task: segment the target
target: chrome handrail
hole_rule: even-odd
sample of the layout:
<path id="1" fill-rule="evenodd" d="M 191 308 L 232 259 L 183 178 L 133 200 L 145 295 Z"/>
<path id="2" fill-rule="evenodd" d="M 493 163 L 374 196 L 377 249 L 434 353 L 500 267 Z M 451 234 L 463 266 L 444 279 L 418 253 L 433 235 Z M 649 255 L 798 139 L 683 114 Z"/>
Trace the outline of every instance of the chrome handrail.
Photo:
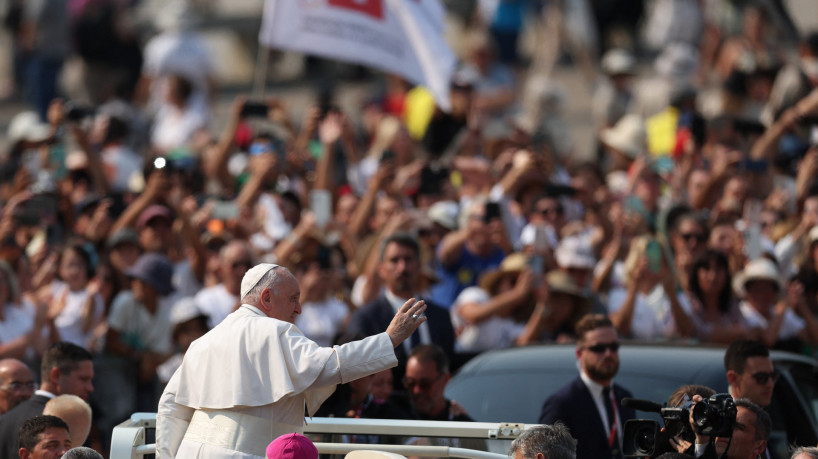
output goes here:
<path id="1" fill-rule="evenodd" d="M 306 434 L 319 434 L 381 435 L 423 437 L 437 437 L 510 440 L 534 425 L 515 423 L 461 422 L 441 421 L 389 420 L 338 418 L 306 418 L 304 430 Z M 367 444 L 353 444 L 316 442 L 319 452 L 326 454 L 344 454 L 357 450 L 374 450 L 421 457 L 446 457 L 470 459 L 505 459 L 507 455 L 446 446 Z M 154 429 L 156 424 L 156 413 L 134 413 L 131 418 L 115 427 L 112 437 L 111 459 L 141 459 L 144 455 L 156 453 L 156 444 L 146 444 L 147 429 Z"/>

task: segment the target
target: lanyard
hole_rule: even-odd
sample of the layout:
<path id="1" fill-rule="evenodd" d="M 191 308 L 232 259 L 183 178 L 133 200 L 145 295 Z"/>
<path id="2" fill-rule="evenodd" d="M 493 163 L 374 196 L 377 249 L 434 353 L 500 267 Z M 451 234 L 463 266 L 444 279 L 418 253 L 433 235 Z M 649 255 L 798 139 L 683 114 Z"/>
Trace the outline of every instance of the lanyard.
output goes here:
<path id="1" fill-rule="evenodd" d="M 617 409 L 615 401 L 613 389 L 610 392 L 609 400 L 605 402 L 610 403 L 612 410 L 612 415 L 613 419 L 609 420 L 611 424 L 610 432 L 608 442 L 609 440 L 609 446 L 613 449 L 614 445 L 617 440 Z"/>

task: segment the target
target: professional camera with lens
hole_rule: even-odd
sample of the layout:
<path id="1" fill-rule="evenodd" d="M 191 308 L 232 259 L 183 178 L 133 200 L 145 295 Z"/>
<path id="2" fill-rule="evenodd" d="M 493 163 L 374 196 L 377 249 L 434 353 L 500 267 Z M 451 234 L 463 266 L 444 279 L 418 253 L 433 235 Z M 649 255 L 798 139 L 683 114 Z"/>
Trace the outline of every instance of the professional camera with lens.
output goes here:
<path id="1" fill-rule="evenodd" d="M 659 412 L 664 422 L 664 428 L 660 429 L 659 422 L 643 419 L 630 420 L 626 422 L 623 434 L 623 455 L 627 457 L 651 457 L 660 455 L 674 450 L 668 441 L 676 435 L 692 443 L 696 438 L 689 424 L 690 408 L 693 404 L 688 399 L 679 407 L 662 407 L 658 404 L 648 401 L 636 400 L 636 402 L 642 402 L 644 406 L 634 406 L 643 411 Z"/>
<path id="2" fill-rule="evenodd" d="M 628 457 L 656 457 L 666 452 L 675 452 L 670 443 L 670 439 L 677 436 L 691 443 L 695 442 L 695 434 L 690 425 L 691 407 L 693 422 L 701 435 L 726 437 L 731 436 L 736 416 L 736 407 L 730 394 L 716 394 L 694 405 L 687 397 L 679 407 L 663 407 L 657 403 L 645 400 L 631 399 L 623 399 L 623 406 L 630 406 L 640 411 L 657 412 L 661 415 L 665 426 L 661 429 L 658 422 L 645 419 L 630 420 L 626 422 L 623 434 L 623 456 Z"/>
<path id="3" fill-rule="evenodd" d="M 734 400 L 729 394 L 715 394 L 708 399 L 703 400 L 695 405 L 692 412 L 693 421 L 699 434 L 714 437 L 731 437 L 734 425 L 736 420 L 737 410 Z"/>

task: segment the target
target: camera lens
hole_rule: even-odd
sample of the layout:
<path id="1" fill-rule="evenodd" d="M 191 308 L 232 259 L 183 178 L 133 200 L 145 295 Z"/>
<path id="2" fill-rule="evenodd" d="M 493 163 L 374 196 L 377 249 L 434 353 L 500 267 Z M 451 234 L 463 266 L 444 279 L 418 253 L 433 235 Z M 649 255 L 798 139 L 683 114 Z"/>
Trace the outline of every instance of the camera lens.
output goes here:
<path id="1" fill-rule="evenodd" d="M 637 433 L 636 438 L 635 436 L 636 449 L 640 451 L 651 451 L 655 444 L 655 430 L 646 428 L 645 429 Z"/>

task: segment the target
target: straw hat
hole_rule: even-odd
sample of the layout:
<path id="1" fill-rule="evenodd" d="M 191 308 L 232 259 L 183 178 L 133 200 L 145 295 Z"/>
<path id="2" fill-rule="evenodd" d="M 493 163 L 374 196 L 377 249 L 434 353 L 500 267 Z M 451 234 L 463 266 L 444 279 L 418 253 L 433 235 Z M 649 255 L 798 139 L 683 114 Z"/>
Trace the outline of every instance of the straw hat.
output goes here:
<path id="1" fill-rule="evenodd" d="M 561 270 L 552 270 L 546 274 L 545 279 L 551 292 L 568 294 L 585 299 L 586 296 L 582 289 L 578 286 L 576 284 L 571 276 Z"/>
<path id="2" fill-rule="evenodd" d="M 512 253 L 505 257 L 498 269 L 488 272 L 481 277 L 479 284 L 482 289 L 490 293 L 495 288 L 497 283 L 501 280 L 504 275 L 511 274 L 517 274 L 523 270 L 527 265 L 527 256 L 521 253 Z"/>

